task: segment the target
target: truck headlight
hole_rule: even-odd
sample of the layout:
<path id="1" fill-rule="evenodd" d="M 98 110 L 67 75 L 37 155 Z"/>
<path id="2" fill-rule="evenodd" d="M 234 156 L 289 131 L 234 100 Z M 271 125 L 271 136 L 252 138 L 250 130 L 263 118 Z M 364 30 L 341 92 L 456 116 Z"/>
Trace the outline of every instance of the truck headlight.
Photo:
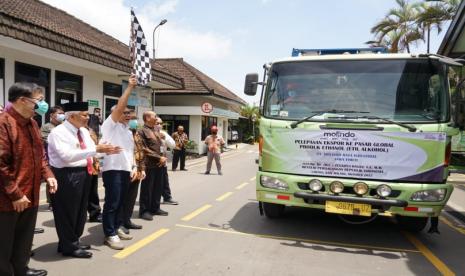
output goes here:
<path id="1" fill-rule="evenodd" d="M 363 195 L 367 193 L 369 189 L 368 185 L 366 183 L 362 182 L 357 182 L 354 186 L 353 188 L 355 193 L 358 195 Z"/>
<path id="2" fill-rule="evenodd" d="M 260 181 L 261 185 L 267 188 L 282 190 L 288 190 L 289 187 L 287 183 L 277 178 L 272 177 L 263 175 L 260 177 Z"/>
<path id="3" fill-rule="evenodd" d="M 320 191 L 323 187 L 323 185 L 321 181 L 317 179 L 314 179 L 310 181 L 308 185 L 311 190 L 315 192 Z"/>
<path id="4" fill-rule="evenodd" d="M 338 181 L 333 181 L 330 185 L 330 191 L 335 194 L 338 194 L 343 192 L 344 188 L 344 186 L 342 182 Z"/>
<path id="5" fill-rule="evenodd" d="M 425 190 L 416 192 L 411 196 L 410 200 L 415 201 L 424 201 L 428 202 L 441 201 L 445 198 L 447 191 L 446 189 L 442 188 L 441 189 Z"/>
<path id="6" fill-rule="evenodd" d="M 380 184 L 376 189 L 377 194 L 381 197 L 383 198 L 387 197 L 391 194 L 392 190 L 391 187 L 385 184 Z"/>

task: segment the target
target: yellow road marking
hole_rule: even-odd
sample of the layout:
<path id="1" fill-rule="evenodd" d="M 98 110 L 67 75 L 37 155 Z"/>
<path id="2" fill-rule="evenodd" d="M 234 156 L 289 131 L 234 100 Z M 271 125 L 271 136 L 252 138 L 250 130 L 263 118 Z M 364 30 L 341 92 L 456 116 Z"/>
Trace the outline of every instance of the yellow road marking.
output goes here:
<path id="1" fill-rule="evenodd" d="M 228 192 L 224 194 L 216 199 L 216 201 L 222 201 L 227 198 L 233 194 L 233 192 Z"/>
<path id="2" fill-rule="evenodd" d="M 177 227 L 187 228 L 192 229 L 204 231 L 218 232 L 246 236 L 280 240 L 297 241 L 318 244 L 333 246 L 339 246 L 360 249 L 369 249 L 383 251 L 403 252 L 412 253 L 420 253 L 420 250 L 398 248 L 386 247 L 365 245 L 344 243 L 338 242 L 305 239 L 293 237 L 279 236 L 267 235 L 261 234 L 257 234 L 235 231 L 217 229 L 200 227 L 193 226 L 180 224 L 176 224 Z"/>
<path id="3" fill-rule="evenodd" d="M 212 207 L 212 205 L 207 204 L 194 211 L 188 215 L 182 218 L 181 220 L 185 221 L 189 221 L 203 212 Z"/>
<path id="4" fill-rule="evenodd" d="M 239 190 L 243 188 L 244 187 L 250 183 L 245 182 L 241 184 L 236 187 L 237 190 Z"/>
<path id="5" fill-rule="evenodd" d="M 454 275 L 456 274 L 452 271 L 438 258 L 419 240 L 410 233 L 403 231 L 402 232 L 411 243 L 429 260 L 436 268 L 442 275 Z"/>
<path id="6" fill-rule="evenodd" d="M 119 259 L 123 259 L 132 254 L 141 248 L 145 246 L 156 239 L 168 232 L 171 229 L 163 228 L 162 228 L 149 236 L 126 248 L 121 251 L 113 256 L 115 258 Z"/>
<path id="7" fill-rule="evenodd" d="M 255 176 L 251 178 L 250 181 L 255 181 L 256 180 L 256 176 Z"/>
<path id="8" fill-rule="evenodd" d="M 455 226 L 453 223 L 444 217 L 440 215 L 439 220 L 447 225 L 460 233 L 465 235 L 465 230 L 464 228 Z"/>

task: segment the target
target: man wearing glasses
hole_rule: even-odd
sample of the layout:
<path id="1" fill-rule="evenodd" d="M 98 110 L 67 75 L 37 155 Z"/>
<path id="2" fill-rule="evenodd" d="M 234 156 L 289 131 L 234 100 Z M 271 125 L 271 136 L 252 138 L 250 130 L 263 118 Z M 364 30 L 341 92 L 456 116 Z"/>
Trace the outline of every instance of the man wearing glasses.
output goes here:
<path id="1" fill-rule="evenodd" d="M 102 216 L 102 224 L 105 237 L 104 243 L 113 249 L 120 250 L 125 247 L 120 240 L 129 240 L 133 237 L 124 233 L 120 227 L 122 222 L 119 216 L 123 206 L 123 201 L 128 190 L 130 180 L 137 172 L 137 168 L 134 159 L 134 142 L 133 135 L 129 127 L 129 122 L 131 119 L 131 110 L 127 107 L 128 99 L 132 91 L 137 84 L 137 78 L 133 74 L 129 79 L 129 84 L 123 94 L 119 99 L 117 105 L 113 107 L 110 115 L 103 123 L 101 127 L 102 138 L 99 144 L 109 143 L 122 148 L 122 152 L 118 154 L 104 156 L 102 169 L 102 174 L 105 190 L 105 199 Z"/>
<path id="2" fill-rule="evenodd" d="M 10 103 L 0 117 L 0 187 L 0 226 L 0 271 L 0 275 L 38 275 L 42 276 L 48 273 L 44 270 L 28 269 L 27 265 L 29 261 L 39 202 L 40 186 L 42 180 L 46 180 L 49 186 L 50 193 L 55 193 L 57 189 L 57 182 L 44 157 L 44 149 L 38 126 L 33 117 L 36 112 L 43 115 L 48 111 L 48 104 L 44 101 L 43 90 L 33 83 L 16 83 L 8 90 L 8 99 Z"/>
<path id="3" fill-rule="evenodd" d="M 51 197 L 55 225 L 59 240 L 57 251 L 62 253 L 65 256 L 69 256 L 77 258 L 92 258 L 92 253 L 86 250 L 90 249 L 90 245 L 80 243 L 80 238 L 83 233 L 85 224 L 87 217 L 87 204 L 91 181 L 91 175 L 93 171 L 93 158 L 97 153 L 112 154 L 118 154 L 121 150 L 119 147 L 108 144 L 96 145 L 91 138 L 89 132 L 86 128 L 88 120 L 88 102 L 72 102 L 64 105 L 66 117 L 66 121 L 53 129 L 48 137 L 48 151 L 50 164 L 60 186 L 60 190 Z"/>

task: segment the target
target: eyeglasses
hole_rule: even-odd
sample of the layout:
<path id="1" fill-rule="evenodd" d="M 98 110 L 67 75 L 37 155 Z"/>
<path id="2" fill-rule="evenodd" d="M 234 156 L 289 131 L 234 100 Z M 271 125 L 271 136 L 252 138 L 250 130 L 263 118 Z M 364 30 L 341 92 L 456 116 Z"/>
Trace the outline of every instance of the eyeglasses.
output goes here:
<path id="1" fill-rule="evenodd" d="M 30 100 L 35 103 L 39 102 L 44 100 L 44 97 L 37 98 L 29 97 L 24 97 L 29 100 Z"/>
<path id="2" fill-rule="evenodd" d="M 131 111 L 124 111 L 123 114 L 126 115 L 130 115 L 131 113 Z"/>

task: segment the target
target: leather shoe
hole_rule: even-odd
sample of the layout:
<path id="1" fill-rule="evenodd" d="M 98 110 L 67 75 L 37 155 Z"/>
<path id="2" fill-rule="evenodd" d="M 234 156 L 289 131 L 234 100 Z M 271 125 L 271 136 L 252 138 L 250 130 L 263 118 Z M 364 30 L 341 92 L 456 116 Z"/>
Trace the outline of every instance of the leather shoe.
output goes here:
<path id="1" fill-rule="evenodd" d="M 37 269 L 27 268 L 26 274 L 24 275 L 29 276 L 45 276 L 47 275 L 47 271 L 42 269 Z"/>
<path id="2" fill-rule="evenodd" d="M 39 234 L 44 233 L 44 229 L 42 228 L 35 228 L 34 230 L 34 234 Z"/>
<path id="3" fill-rule="evenodd" d="M 124 227 L 128 229 L 142 229 L 142 226 L 140 225 L 135 224 L 132 222 L 130 222 L 124 225 Z"/>
<path id="4" fill-rule="evenodd" d="M 89 217 L 89 222 L 94 222 L 101 223 L 102 221 L 102 217 L 103 216 L 99 215 L 94 217 Z"/>
<path id="5" fill-rule="evenodd" d="M 85 244 L 80 244 L 78 245 L 79 249 L 84 250 L 89 250 L 91 249 L 91 245 Z"/>
<path id="6" fill-rule="evenodd" d="M 85 244 L 79 244 L 78 247 L 79 249 L 84 250 L 89 250 L 91 249 L 91 245 Z M 57 249 L 58 254 L 59 253 L 63 252 L 62 251 L 62 250 L 59 246 Z"/>
<path id="7" fill-rule="evenodd" d="M 178 202 L 171 199 L 167 200 L 165 200 L 164 199 L 163 204 L 175 205 L 179 205 L 179 204 Z"/>
<path id="8" fill-rule="evenodd" d="M 168 216 L 168 212 L 167 212 L 163 210 L 160 209 L 158 210 L 157 211 L 153 213 L 153 215 L 162 216 Z"/>
<path id="9" fill-rule="evenodd" d="M 183 171 L 189 171 L 185 168 L 180 169 Z"/>
<path id="10" fill-rule="evenodd" d="M 152 215 L 147 212 L 143 213 L 140 217 L 141 218 L 148 221 L 152 221 L 153 219 Z"/>
<path id="11" fill-rule="evenodd" d="M 76 258 L 90 258 L 92 257 L 92 253 L 82 249 L 78 249 L 70 253 L 62 253 L 63 256 L 68 256 Z"/>

